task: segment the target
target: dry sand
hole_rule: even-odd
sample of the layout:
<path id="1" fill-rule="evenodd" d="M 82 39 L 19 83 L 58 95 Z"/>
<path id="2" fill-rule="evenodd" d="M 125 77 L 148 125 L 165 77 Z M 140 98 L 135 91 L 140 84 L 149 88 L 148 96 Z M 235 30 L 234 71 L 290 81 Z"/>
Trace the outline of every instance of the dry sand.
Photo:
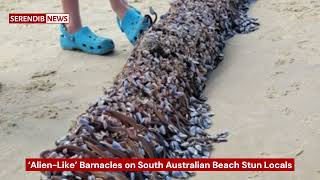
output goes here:
<path id="1" fill-rule="evenodd" d="M 259 0 L 252 8 L 251 14 L 259 18 L 262 25 L 259 31 L 247 35 L 239 35 L 229 41 L 226 50 L 226 58 L 219 68 L 212 74 L 206 92 L 216 114 L 214 126 L 210 132 L 218 132 L 227 129 L 231 134 L 229 142 L 217 145 L 212 157 L 296 157 L 296 171 L 292 173 L 241 173 L 237 172 L 227 173 L 200 173 L 193 179 L 228 179 L 309 180 L 320 180 L 320 103 L 319 99 L 320 85 L 320 0 Z M 74 119 L 102 94 L 102 88 L 110 86 L 114 78 L 121 70 L 132 48 L 122 33 L 118 30 L 109 4 L 105 1 L 97 1 L 81 0 L 81 6 L 83 21 L 99 34 L 111 37 L 116 41 L 116 52 L 107 56 L 95 56 L 82 53 L 61 50 L 57 42 L 59 34 L 56 25 L 8 25 L 6 20 L 9 12 L 61 12 L 59 1 L 39 0 L 0 1 L 0 42 L 0 180 L 39 179 L 39 173 L 25 173 L 24 168 L 24 157 L 38 157 L 39 152 L 53 146 L 53 141 L 66 133 Z M 168 7 L 168 1 L 143 0 L 132 4 L 147 13 L 147 7 L 151 5 L 159 12 L 165 12 Z"/>

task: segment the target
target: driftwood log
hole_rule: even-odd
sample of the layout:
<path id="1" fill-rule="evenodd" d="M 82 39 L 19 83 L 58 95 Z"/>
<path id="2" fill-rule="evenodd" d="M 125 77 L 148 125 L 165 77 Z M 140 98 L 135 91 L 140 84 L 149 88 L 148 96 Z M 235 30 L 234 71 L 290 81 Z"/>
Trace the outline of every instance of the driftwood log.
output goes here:
<path id="1" fill-rule="evenodd" d="M 256 19 L 249 18 L 246 14 L 250 0 L 177 0 L 172 2 L 169 10 L 151 29 L 146 32 L 134 49 L 124 68 L 109 89 L 105 91 L 104 95 L 82 115 L 78 118 L 77 123 L 66 136 L 56 142 L 56 148 L 42 152 L 40 157 L 47 158 L 177 158 L 209 158 L 212 148 L 212 143 L 226 140 L 223 134 L 212 137 L 204 131 L 210 127 L 212 114 L 203 94 L 208 74 L 223 60 L 225 41 L 237 33 L 247 33 L 257 29 Z M 192 173 L 185 172 L 129 173 L 62 172 L 43 172 L 45 179 L 93 179 L 97 178 L 104 179 L 151 179 L 188 178 Z"/>

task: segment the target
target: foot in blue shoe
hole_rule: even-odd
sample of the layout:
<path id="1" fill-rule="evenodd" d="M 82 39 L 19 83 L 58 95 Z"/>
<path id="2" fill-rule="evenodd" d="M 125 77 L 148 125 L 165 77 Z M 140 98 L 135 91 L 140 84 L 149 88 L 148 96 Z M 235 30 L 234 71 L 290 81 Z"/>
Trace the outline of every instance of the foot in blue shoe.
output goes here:
<path id="1" fill-rule="evenodd" d="M 114 44 L 112 40 L 107 38 L 100 37 L 98 36 L 94 33 L 87 27 L 83 27 L 77 32 L 73 34 L 69 33 L 64 25 L 60 25 L 61 36 L 60 37 L 60 44 L 63 49 L 72 50 L 76 49 L 87 53 L 101 55 L 109 53 L 114 50 Z"/>
<path id="2" fill-rule="evenodd" d="M 129 41 L 130 41 L 134 46 L 139 38 L 140 38 L 144 31 L 145 31 L 151 27 L 153 23 L 152 20 L 152 19 L 149 15 L 143 16 L 142 15 L 140 12 L 132 7 L 128 9 L 123 18 L 121 22 L 117 16 L 117 21 L 121 31 L 125 33 Z"/>

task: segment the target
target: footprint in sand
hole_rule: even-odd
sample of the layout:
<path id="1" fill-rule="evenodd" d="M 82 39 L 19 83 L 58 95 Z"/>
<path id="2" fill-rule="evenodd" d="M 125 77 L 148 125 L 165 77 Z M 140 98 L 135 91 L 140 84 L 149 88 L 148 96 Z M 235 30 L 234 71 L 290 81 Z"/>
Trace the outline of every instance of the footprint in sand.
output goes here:
<path id="1" fill-rule="evenodd" d="M 49 80 L 35 80 L 31 82 L 24 87 L 24 89 L 26 92 L 35 91 L 43 91 L 47 92 L 51 91 L 52 88 L 56 86 L 56 83 L 54 83 Z"/>
<path id="2" fill-rule="evenodd" d="M 285 74 L 285 72 L 281 71 L 278 71 L 274 72 L 271 76 L 271 77 L 275 77 L 279 76 L 283 74 Z"/>
<path id="3" fill-rule="evenodd" d="M 287 64 L 291 64 L 295 62 L 295 60 L 296 59 L 287 57 L 283 57 L 281 58 L 280 58 L 273 64 L 277 67 L 282 66 Z"/>
<path id="4" fill-rule="evenodd" d="M 274 86 L 267 89 L 266 93 L 266 97 L 269 99 L 271 99 L 283 97 L 287 96 L 295 92 L 298 92 L 301 88 L 301 83 L 299 82 L 295 82 L 293 83 L 288 87 L 284 90 L 280 90 L 279 88 L 274 87 Z"/>
<path id="5" fill-rule="evenodd" d="M 60 111 L 58 107 L 54 106 L 44 106 L 32 112 L 31 113 L 32 114 L 34 118 L 39 119 L 57 119 L 59 114 L 58 112 Z M 30 114 L 30 113 L 26 113 L 29 114 Z"/>
<path id="6" fill-rule="evenodd" d="M 266 97 L 269 99 L 273 99 L 277 97 L 278 92 L 277 91 L 274 87 L 270 87 L 272 88 L 268 88 L 266 93 Z"/>
<path id="7" fill-rule="evenodd" d="M 273 86 L 267 89 L 266 92 L 266 97 L 270 99 L 279 98 L 277 97 L 287 96 L 291 93 L 300 90 L 301 83 L 297 82 L 294 82 L 294 83 L 284 90 L 282 90 Z M 295 61 L 295 59 L 291 57 L 289 56 L 291 56 L 290 52 L 282 51 L 284 52 L 280 52 L 280 56 L 279 59 L 273 64 L 277 67 L 279 67 L 294 63 Z M 287 73 L 283 71 L 277 71 L 273 73 L 272 72 L 271 77 L 277 77 L 282 74 L 283 74 Z M 286 112 L 285 113 L 286 115 Z"/>
<path id="8" fill-rule="evenodd" d="M 320 114 L 313 114 L 309 116 L 304 119 L 303 121 L 305 125 L 310 125 L 316 120 L 320 120 Z"/>
<path id="9" fill-rule="evenodd" d="M 300 1 L 292 1 L 280 2 L 276 1 L 276 2 L 270 4 L 272 5 L 271 9 L 273 9 L 278 12 L 287 12 L 297 14 L 302 14 L 308 11 L 310 11 L 310 7 L 309 7 L 305 5 L 300 3 Z"/>
<path id="10" fill-rule="evenodd" d="M 33 79 L 45 77 L 54 75 L 58 72 L 54 70 L 47 70 L 49 71 L 38 72 L 34 73 L 31 77 L 31 79 Z"/>
<path id="11" fill-rule="evenodd" d="M 303 50 L 307 49 L 307 48 L 310 43 L 310 41 L 308 40 L 301 40 L 303 41 L 298 41 L 297 44 L 298 48 L 303 49 Z"/>
<path id="12" fill-rule="evenodd" d="M 310 10 L 310 8 L 306 6 L 298 5 L 294 5 L 296 6 L 290 6 L 285 8 L 284 10 L 290 12 L 299 13 L 304 12 Z"/>
<path id="13" fill-rule="evenodd" d="M 275 66 L 280 66 L 286 64 L 287 61 L 284 59 L 279 59 L 275 62 Z"/>
<path id="14" fill-rule="evenodd" d="M 301 86 L 301 83 L 299 82 L 295 82 L 290 85 L 290 86 L 293 90 L 297 91 L 300 90 Z"/>
<path id="15" fill-rule="evenodd" d="M 318 53 L 319 51 L 318 45 L 315 44 L 316 42 L 308 40 L 301 40 L 303 41 L 298 41 L 297 43 L 297 47 L 301 50 L 307 51 L 305 50 L 307 50 L 313 53 Z"/>
<path id="16" fill-rule="evenodd" d="M 295 82 L 291 84 L 287 89 L 288 90 L 283 91 L 281 95 L 283 96 L 287 96 L 292 93 L 299 91 L 301 88 L 301 83 L 299 82 Z"/>
<path id="17" fill-rule="evenodd" d="M 285 108 L 280 111 L 283 113 L 283 114 L 288 116 L 289 115 L 294 111 L 288 107 Z"/>
<path id="18" fill-rule="evenodd" d="M 291 64 L 293 64 L 296 60 L 296 59 L 292 57 L 290 52 L 285 51 L 281 51 L 279 54 L 278 59 L 274 62 L 274 66 L 277 68 L 279 68 L 286 65 Z M 285 73 L 284 71 L 279 71 L 279 70 L 275 72 L 270 76 L 277 76 L 277 75 Z"/>

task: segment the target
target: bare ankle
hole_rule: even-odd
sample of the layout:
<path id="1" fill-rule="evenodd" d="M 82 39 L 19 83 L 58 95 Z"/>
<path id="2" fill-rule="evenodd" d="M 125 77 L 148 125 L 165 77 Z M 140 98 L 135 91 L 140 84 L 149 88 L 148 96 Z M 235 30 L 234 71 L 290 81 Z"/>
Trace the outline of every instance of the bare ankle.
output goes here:
<path id="1" fill-rule="evenodd" d="M 124 6 L 120 8 L 119 8 L 117 12 L 116 12 L 118 17 L 122 20 L 124 18 L 125 14 L 127 11 L 129 7 L 128 6 Z"/>
<path id="2" fill-rule="evenodd" d="M 129 8 L 128 4 L 121 1 L 113 0 L 109 1 L 111 2 L 111 5 L 113 10 L 121 20 L 122 20 L 125 15 L 125 14 Z"/>
<path id="3" fill-rule="evenodd" d="M 81 29 L 82 26 L 80 25 L 75 25 L 67 24 L 65 25 L 68 32 L 72 34 L 76 33 L 77 32 Z"/>

